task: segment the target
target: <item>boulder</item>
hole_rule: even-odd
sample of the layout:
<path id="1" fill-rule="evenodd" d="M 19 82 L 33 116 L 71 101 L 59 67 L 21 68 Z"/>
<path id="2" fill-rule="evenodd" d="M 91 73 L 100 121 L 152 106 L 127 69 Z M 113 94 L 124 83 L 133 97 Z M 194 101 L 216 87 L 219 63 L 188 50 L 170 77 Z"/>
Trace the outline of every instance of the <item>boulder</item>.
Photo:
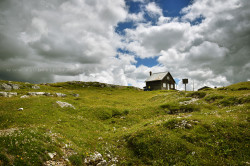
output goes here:
<path id="1" fill-rule="evenodd" d="M 33 88 L 31 89 L 40 89 L 40 86 L 36 85 L 35 85 L 31 87 Z"/>
<path id="2" fill-rule="evenodd" d="M 9 85 L 5 83 L 4 83 L 0 85 L 0 89 L 8 90 L 12 90 L 12 87 Z"/>
<path id="3" fill-rule="evenodd" d="M 30 96 L 26 95 L 24 95 L 19 98 L 28 98 Z"/>
<path id="4" fill-rule="evenodd" d="M 18 111 L 23 111 L 23 108 L 19 108 Z"/>
<path id="5" fill-rule="evenodd" d="M 74 94 L 76 93 L 72 94 L 74 97 L 79 97 L 79 94 Z"/>
<path id="6" fill-rule="evenodd" d="M 20 86 L 17 84 L 11 84 L 9 85 L 13 88 L 11 89 L 17 90 L 15 89 L 20 89 Z"/>
<path id="7" fill-rule="evenodd" d="M 17 93 L 15 92 L 0 92 L 0 96 L 7 97 L 17 96 Z"/>
<path id="8" fill-rule="evenodd" d="M 76 108 L 72 105 L 66 102 L 56 101 L 57 104 L 62 108 L 66 107 L 70 107 L 74 109 Z"/>
<path id="9" fill-rule="evenodd" d="M 7 92 L 0 92 L 0 96 L 7 97 L 8 96 Z"/>
<path id="10" fill-rule="evenodd" d="M 28 95 L 32 96 L 36 96 L 39 95 L 37 96 L 41 95 L 39 96 L 44 95 L 47 93 L 45 92 L 28 92 Z"/>
<path id="11" fill-rule="evenodd" d="M 66 97 L 68 95 L 61 93 L 55 93 L 56 97 Z"/>
<path id="12" fill-rule="evenodd" d="M 104 160 L 102 156 L 99 152 L 95 152 L 95 153 L 86 158 L 85 157 L 84 163 L 88 165 L 94 165 L 98 166 L 96 165 L 101 166 L 106 166 L 107 164 L 106 160 Z"/>
<path id="13" fill-rule="evenodd" d="M 8 92 L 7 95 L 8 93 L 8 97 L 17 96 L 17 93 L 15 92 Z"/>

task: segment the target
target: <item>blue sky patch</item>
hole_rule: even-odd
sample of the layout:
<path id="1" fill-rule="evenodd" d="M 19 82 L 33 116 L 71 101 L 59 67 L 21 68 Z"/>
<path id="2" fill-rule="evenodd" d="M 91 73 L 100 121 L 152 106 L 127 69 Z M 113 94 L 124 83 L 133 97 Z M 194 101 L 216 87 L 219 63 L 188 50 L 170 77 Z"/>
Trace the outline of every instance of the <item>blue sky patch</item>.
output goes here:
<path id="1" fill-rule="evenodd" d="M 141 65 L 147 66 L 148 67 L 152 67 L 158 65 L 158 60 L 157 62 L 158 58 L 159 57 L 148 58 L 142 59 L 138 57 L 136 57 L 135 60 L 137 61 L 136 66 L 137 67 Z"/>

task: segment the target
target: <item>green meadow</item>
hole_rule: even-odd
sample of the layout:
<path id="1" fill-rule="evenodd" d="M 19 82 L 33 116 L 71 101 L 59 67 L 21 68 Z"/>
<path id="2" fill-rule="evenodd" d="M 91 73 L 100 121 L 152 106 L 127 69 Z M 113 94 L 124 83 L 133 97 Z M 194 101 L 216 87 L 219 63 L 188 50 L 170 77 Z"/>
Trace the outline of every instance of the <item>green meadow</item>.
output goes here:
<path id="1" fill-rule="evenodd" d="M 9 97 L 0 97 L 0 165 L 45 165 L 49 162 L 57 162 L 63 165 L 91 165 L 85 161 L 96 152 L 101 154 L 107 165 L 173 165 L 177 166 L 192 165 L 250 165 L 250 92 L 250 82 L 243 82 L 220 88 L 193 92 L 173 91 L 143 91 L 132 87 L 110 86 L 95 82 L 69 82 L 45 84 L 40 84 L 40 89 L 32 89 L 32 84 L 17 82 L 11 82 L 19 85 L 20 89 L 8 91 L 0 90 L 4 92 L 17 92 L 17 96 Z M 46 92 L 52 95 L 30 96 L 26 98 L 19 98 L 29 92 Z M 61 108 L 56 101 L 67 102 L 76 108 L 67 107 Z M 65 97 L 56 97 L 54 93 L 62 93 L 68 95 Z M 0 83 L 8 83 L 8 81 L 0 81 Z M 52 158 L 49 154 L 55 154 Z"/>

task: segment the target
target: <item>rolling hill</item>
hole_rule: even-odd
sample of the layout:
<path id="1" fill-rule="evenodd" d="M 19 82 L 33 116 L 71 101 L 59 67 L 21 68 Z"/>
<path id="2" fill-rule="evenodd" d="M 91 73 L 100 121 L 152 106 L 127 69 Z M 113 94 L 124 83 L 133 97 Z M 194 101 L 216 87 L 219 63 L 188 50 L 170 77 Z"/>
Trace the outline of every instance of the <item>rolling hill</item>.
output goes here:
<path id="1" fill-rule="evenodd" d="M 250 165 L 250 120 L 249 116 L 250 104 L 250 82 L 240 83 L 221 88 L 193 92 L 173 91 L 143 91 L 138 88 L 112 85 L 95 82 L 81 82 L 77 81 L 36 85 L 20 82 L 0 81 L 0 128 L 0 165 L 131 165 Z"/>

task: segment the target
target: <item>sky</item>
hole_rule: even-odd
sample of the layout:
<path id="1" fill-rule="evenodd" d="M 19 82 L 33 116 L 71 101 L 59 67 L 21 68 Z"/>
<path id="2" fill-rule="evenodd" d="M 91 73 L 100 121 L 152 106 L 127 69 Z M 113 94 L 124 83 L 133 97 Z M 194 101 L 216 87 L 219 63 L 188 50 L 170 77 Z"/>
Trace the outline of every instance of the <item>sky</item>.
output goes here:
<path id="1" fill-rule="evenodd" d="M 0 0 L 0 80 L 21 81 L 35 83 L 73 81 L 96 81 L 105 83 L 129 86 L 143 87 L 150 71 L 154 73 L 169 71 L 176 80 L 178 89 L 185 89 L 180 79 L 189 78 L 188 90 L 197 89 L 204 86 L 217 87 L 226 86 L 237 82 L 250 81 L 250 0 L 244 0 L 114 0 Z"/>

